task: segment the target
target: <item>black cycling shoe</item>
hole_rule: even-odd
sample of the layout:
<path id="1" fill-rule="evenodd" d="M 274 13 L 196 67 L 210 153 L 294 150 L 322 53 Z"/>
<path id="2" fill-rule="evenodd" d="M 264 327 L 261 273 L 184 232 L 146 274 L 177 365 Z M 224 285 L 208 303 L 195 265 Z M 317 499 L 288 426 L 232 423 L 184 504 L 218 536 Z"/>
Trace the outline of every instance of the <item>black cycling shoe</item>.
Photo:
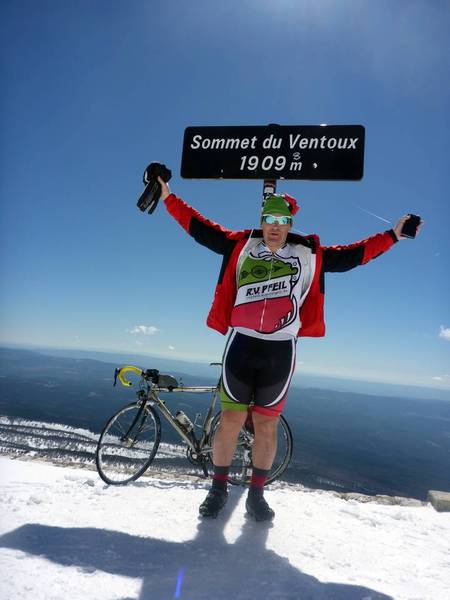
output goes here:
<path id="1" fill-rule="evenodd" d="M 246 500 L 246 505 L 247 515 L 256 521 L 270 521 L 275 517 L 275 512 L 269 506 L 267 502 L 262 494 L 249 494 Z"/>
<path id="2" fill-rule="evenodd" d="M 200 516 L 207 518 L 216 518 L 221 509 L 225 506 L 228 498 L 228 491 L 215 488 L 211 488 L 207 496 L 200 506 L 199 511 Z"/>

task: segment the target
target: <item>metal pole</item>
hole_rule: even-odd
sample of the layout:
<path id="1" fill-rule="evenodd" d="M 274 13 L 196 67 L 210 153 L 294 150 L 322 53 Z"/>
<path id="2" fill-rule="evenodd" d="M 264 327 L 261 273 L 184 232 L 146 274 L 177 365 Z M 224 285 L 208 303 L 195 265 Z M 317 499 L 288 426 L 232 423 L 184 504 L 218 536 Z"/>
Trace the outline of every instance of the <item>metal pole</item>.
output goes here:
<path id="1" fill-rule="evenodd" d="M 273 179 L 266 179 L 268 180 L 264 180 L 263 191 L 263 195 L 264 197 L 268 195 L 275 194 L 276 192 L 276 186 L 277 180 Z"/>
<path id="2" fill-rule="evenodd" d="M 277 180 L 275 179 L 267 179 L 265 180 L 264 181 L 263 188 L 263 192 L 262 205 L 264 205 L 265 200 L 268 195 L 271 195 L 276 193 L 276 186 Z M 275 128 L 280 126 L 278 124 L 270 123 L 269 126 Z"/>
<path id="3" fill-rule="evenodd" d="M 277 180 L 273 179 L 266 179 L 268 180 L 264 180 L 263 189 L 262 202 L 261 209 L 263 209 L 264 204 L 267 197 L 268 196 L 276 193 L 276 186 Z"/>

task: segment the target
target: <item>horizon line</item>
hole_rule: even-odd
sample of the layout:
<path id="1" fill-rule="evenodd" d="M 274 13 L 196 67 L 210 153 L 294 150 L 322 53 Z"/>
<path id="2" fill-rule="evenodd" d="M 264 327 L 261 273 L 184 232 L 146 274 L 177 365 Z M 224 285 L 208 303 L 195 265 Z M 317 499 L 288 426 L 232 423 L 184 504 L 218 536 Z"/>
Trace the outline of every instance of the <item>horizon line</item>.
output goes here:
<path id="1" fill-rule="evenodd" d="M 38 344 L 33 343 L 0 341 L 0 347 L 15 349 L 13 348 L 27 349 L 65 351 L 93 352 L 101 354 L 115 354 L 119 355 L 128 353 L 132 355 L 152 357 L 166 360 L 197 364 L 195 365 L 206 366 L 214 362 L 205 359 L 183 358 L 154 353 L 143 353 L 138 351 L 120 350 L 116 350 L 101 348 L 92 348 L 69 346 Z M 450 386 L 433 386 L 432 384 L 404 383 L 375 379 L 362 378 L 340 375 L 331 375 L 303 370 L 302 373 L 294 373 L 293 379 L 297 379 L 303 376 L 321 378 L 328 380 L 335 380 L 347 382 L 352 382 L 365 383 L 371 385 L 383 385 L 395 387 L 412 388 L 424 389 L 443 392 L 450 392 Z"/>

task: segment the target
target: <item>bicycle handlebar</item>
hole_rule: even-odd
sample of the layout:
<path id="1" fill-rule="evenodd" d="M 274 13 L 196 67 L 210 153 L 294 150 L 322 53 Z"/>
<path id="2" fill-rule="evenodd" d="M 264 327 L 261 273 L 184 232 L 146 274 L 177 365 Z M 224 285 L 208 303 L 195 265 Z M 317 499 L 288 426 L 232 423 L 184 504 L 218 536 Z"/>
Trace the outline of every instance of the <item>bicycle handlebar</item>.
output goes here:
<path id="1" fill-rule="evenodd" d="M 126 366 L 116 369 L 115 372 L 114 387 L 117 382 L 117 377 L 121 384 L 126 387 L 132 386 L 132 382 L 127 380 L 125 377 L 125 373 L 132 372 L 140 376 L 141 376 L 145 373 L 140 369 L 133 366 Z"/>
<path id="2" fill-rule="evenodd" d="M 133 386 L 132 382 L 127 380 L 125 376 L 126 372 L 131 372 L 141 377 L 146 381 L 151 381 L 154 385 L 158 386 L 161 391 L 170 391 L 203 392 L 216 390 L 217 386 L 190 386 L 186 387 L 182 384 L 180 384 L 176 378 L 171 375 L 166 374 L 162 374 L 156 369 L 149 369 L 145 371 L 137 367 L 131 365 L 127 365 L 123 367 L 115 369 L 114 380 L 113 386 L 117 385 L 117 378 L 123 386 L 128 387 Z"/>
<path id="3" fill-rule="evenodd" d="M 115 370 L 114 383 L 115 387 L 118 378 L 122 385 L 126 387 L 132 386 L 132 382 L 128 381 L 125 377 L 126 372 L 132 372 L 143 378 L 147 381 L 150 381 L 154 384 L 164 387 L 173 388 L 178 387 L 178 383 L 176 379 L 169 375 L 161 375 L 158 369 L 148 369 L 144 371 L 136 366 L 128 365 Z"/>

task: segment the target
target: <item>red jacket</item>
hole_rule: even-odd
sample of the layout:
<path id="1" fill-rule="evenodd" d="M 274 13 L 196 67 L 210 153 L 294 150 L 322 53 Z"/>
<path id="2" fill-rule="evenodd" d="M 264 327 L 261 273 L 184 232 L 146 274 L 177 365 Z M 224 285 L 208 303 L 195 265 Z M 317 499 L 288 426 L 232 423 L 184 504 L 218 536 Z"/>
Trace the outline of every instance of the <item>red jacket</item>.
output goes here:
<path id="1" fill-rule="evenodd" d="M 196 241 L 223 256 L 222 264 L 212 306 L 207 319 L 207 325 L 223 334 L 227 334 L 237 291 L 236 282 L 236 267 L 240 253 L 250 238 L 262 238 L 262 229 L 231 231 L 206 218 L 172 193 L 165 201 L 166 209 Z M 364 264 L 388 250 L 398 240 L 392 229 L 349 245 L 321 247 L 318 235 L 303 236 L 289 232 L 286 242 L 292 244 L 298 244 L 304 247 L 306 252 L 310 252 L 313 259 L 314 269 L 311 286 L 308 294 L 300 308 L 301 326 L 297 335 L 302 336 L 319 337 L 325 335 L 324 310 L 324 272 L 342 272 Z"/>

